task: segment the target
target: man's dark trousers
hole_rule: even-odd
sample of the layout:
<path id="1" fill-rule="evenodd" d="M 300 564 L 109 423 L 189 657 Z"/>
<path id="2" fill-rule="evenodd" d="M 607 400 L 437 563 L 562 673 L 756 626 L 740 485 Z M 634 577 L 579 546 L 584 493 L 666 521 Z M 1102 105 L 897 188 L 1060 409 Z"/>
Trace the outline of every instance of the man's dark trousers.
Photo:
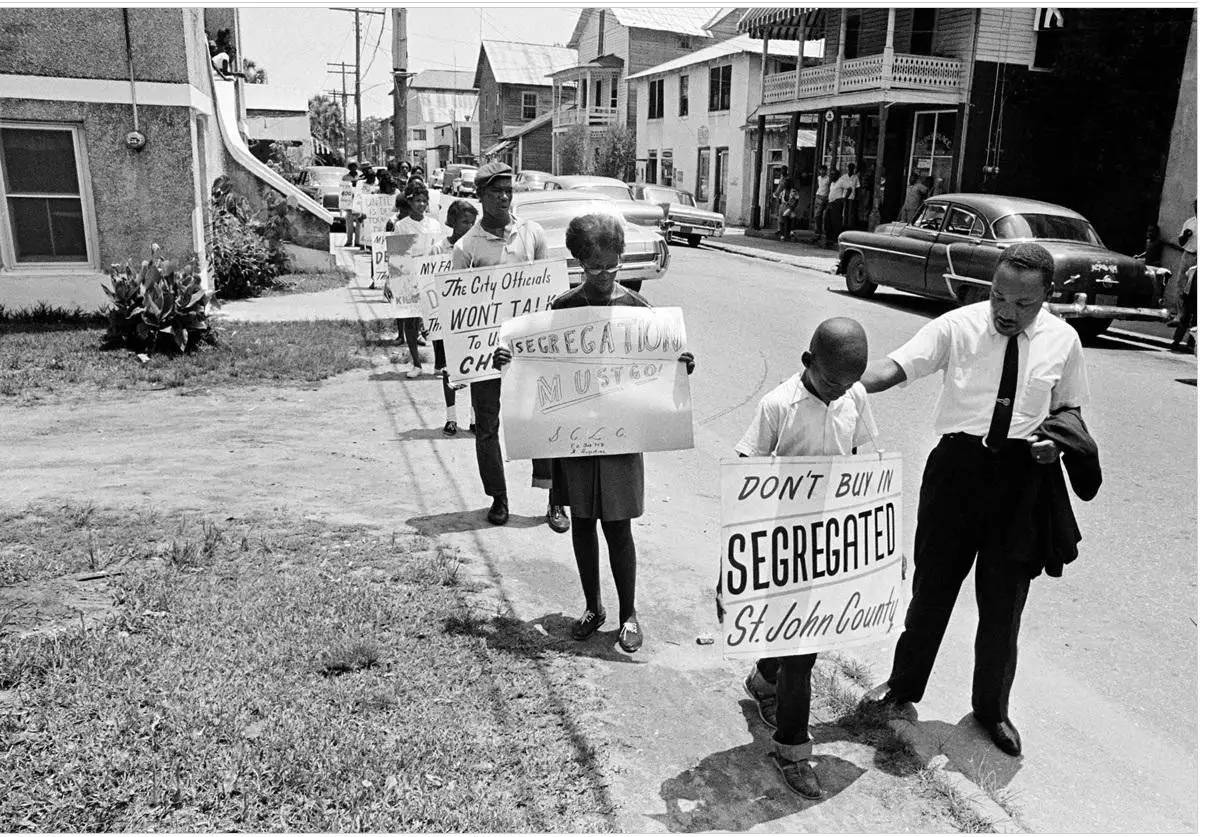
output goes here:
<path id="1" fill-rule="evenodd" d="M 774 741 L 782 745 L 793 747 L 807 744 L 811 741 L 809 733 L 809 722 L 811 699 L 811 674 L 818 654 L 816 653 L 759 659 L 756 665 L 757 669 L 766 682 L 776 686 L 777 707 L 776 712 L 777 726 Z"/>
<path id="2" fill-rule="evenodd" d="M 959 590 L 971 567 L 975 565 L 975 589 L 979 616 L 975 644 L 972 708 L 980 719 L 992 723 L 1007 719 L 1009 695 L 1016 669 L 1019 626 L 1031 579 L 1029 568 L 1008 560 L 995 547 L 1004 530 L 993 525 L 997 516 L 1010 515 L 1027 469 L 1032 467 L 1028 443 L 1011 439 L 997 454 L 984 447 L 980 438 L 961 433 L 945 435 L 929 457 L 922 477 L 915 544 L 915 570 L 911 600 L 905 619 L 905 629 L 898 642 L 888 688 L 899 699 L 914 702 L 921 700 Z"/>
<path id="3" fill-rule="evenodd" d="M 502 453 L 499 440 L 501 383 L 499 379 L 484 380 L 470 383 L 470 397 L 474 414 L 477 463 L 485 494 L 494 498 L 507 495 Z M 543 482 L 548 487 L 551 476 L 551 459 L 534 459 L 533 464 L 533 478 L 536 484 Z"/>

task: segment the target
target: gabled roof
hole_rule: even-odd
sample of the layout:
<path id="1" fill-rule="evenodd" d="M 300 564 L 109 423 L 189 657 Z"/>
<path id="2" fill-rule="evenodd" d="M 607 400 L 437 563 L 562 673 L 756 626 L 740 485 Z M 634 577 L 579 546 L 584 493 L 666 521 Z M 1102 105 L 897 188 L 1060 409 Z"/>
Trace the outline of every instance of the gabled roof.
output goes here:
<path id="1" fill-rule="evenodd" d="M 701 49 L 627 77 L 631 80 L 661 74 L 735 54 L 748 53 L 761 54 L 763 47 L 762 40 L 757 40 L 744 34 L 730 39 L 709 45 Z M 797 43 L 788 44 L 769 41 L 768 54 L 780 58 L 797 58 Z M 805 58 L 815 62 L 823 56 L 824 40 L 806 41 L 803 52 Z"/>
<path id="2" fill-rule="evenodd" d="M 705 37 L 711 37 L 711 33 L 705 28 L 707 24 L 725 16 L 732 9 L 700 8 L 660 8 L 652 9 L 629 7 L 612 7 L 611 10 L 621 26 Z M 602 8 L 583 8 L 567 46 L 577 47 L 590 16 L 598 14 Z"/>
<path id="3" fill-rule="evenodd" d="M 413 102 L 421 123 L 437 123 L 453 121 L 461 122 L 472 116 L 476 109 L 478 96 L 476 92 L 457 93 L 444 91 L 421 90 L 409 92 L 409 108 Z"/>
<path id="4" fill-rule="evenodd" d="M 574 65 L 578 60 L 577 50 L 543 44 L 484 40 L 481 45 L 479 69 L 475 72 L 474 87 L 480 88 L 482 81 L 480 74 L 484 55 L 497 83 L 542 86 L 548 86 L 550 82 L 547 76 L 557 70 Z"/>
<path id="5" fill-rule="evenodd" d="M 412 89 L 428 89 L 466 91 L 475 90 L 474 79 L 475 73 L 471 71 L 424 70 L 417 73 L 411 80 L 408 86 Z"/>

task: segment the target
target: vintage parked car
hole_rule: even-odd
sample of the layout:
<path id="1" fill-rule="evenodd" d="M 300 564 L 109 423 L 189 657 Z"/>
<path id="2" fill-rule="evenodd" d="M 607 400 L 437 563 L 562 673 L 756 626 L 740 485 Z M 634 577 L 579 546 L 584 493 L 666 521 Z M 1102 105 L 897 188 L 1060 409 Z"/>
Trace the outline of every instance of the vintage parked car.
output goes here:
<path id="1" fill-rule="evenodd" d="M 472 172 L 471 181 L 473 186 L 473 172 L 477 172 L 478 167 L 472 165 L 451 163 L 445 167 L 440 189 L 444 194 L 454 194 L 455 186 L 461 179 L 463 170 L 468 170 Z"/>
<path id="2" fill-rule="evenodd" d="M 634 184 L 630 186 L 637 200 L 664 207 L 668 223 L 666 229 L 668 236 L 684 237 L 690 246 L 697 247 L 703 237 L 723 235 L 725 220 L 723 214 L 697 207 L 695 197 L 691 193 L 671 187 L 652 184 Z"/>
<path id="3" fill-rule="evenodd" d="M 592 193 L 610 198 L 616 202 L 624 217 L 630 222 L 640 226 L 654 228 L 664 235 L 667 224 L 665 214 L 662 209 L 642 201 L 636 201 L 627 184 L 618 179 L 598 176 L 576 175 L 551 176 L 546 182 L 544 188 L 549 191 L 571 191 L 577 193 Z"/>
<path id="4" fill-rule="evenodd" d="M 571 257 L 565 246 L 565 231 L 571 220 L 577 216 L 593 213 L 609 213 L 621 217 L 625 226 L 626 245 L 617 281 L 626 287 L 638 292 L 643 282 L 660 278 L 666 273 L 670 260 L 670 251 L 660 231 L 641 227 L 627 221 L 619 210 L 615 201 L 593 192 L 542 191 L 514 193 L 512 211 L 518 217 L 539 223 L 546 235 L 547 245 L 550 255 L 561 255 L 567 258 L 570 277 L 573 285 L 581 281 L 582 269 L 578 261 Z"/>
<path id="5" fill-rule="evenodd" d="M 460 171 L 457 179 L 453 183 L 449 193 L 457 197 L 468 197 L 473 198 L 477 196 L 477 190 L 475 184 L 475 177 L 478 171 L 477 167 L 464 167 Z"/>
<path id="6" fill-rule="evenodd" d="M 441 189 L 443 185 L 444 172 L 444 168 L 435 168 L 429 175 L 428 183 L 431 188 L 437 189 Z"/>
<path id="7" fill-rule="evenodd" d="M 513 179 L 513 183 L 514 191 L 530 191 L 541 190 L 545 188 L 545 184 L 553 177 L 550 173 L 536 170 L 522 170 L 516 172 Z"/>
<path id="8" fill-rule="evenodd" d="M 1164 321 L 1169 312 L 1160 305 L 1170 270 L 1146 266 L 1142 260 L 1108 250 L 1088 221 L 1078 213 L 1057 205 L 1024 198 L 997 195 L 954 193 L 927 198 L 910 223 L 896 222 L 880 225 L 873 232 L 850 231 L 840 234 L 837 273 L 845 276 L 848 290 L 857 296 L 871 296 L 880 284 L 932 298 L 956 300 L 963 305 L 988 298 L 994 268 L 1001 250 L 1014 243 L 1033 240 L 1048 249 L 1055 261 L 1054 285 L 1049 302 L 1050 311 L 1067 319 L 1085 341 L 1104 333 L 1113 319 Z"/>
<path id="9" fill-rule="evenodd" d="M 321 203 L 324 209 L 338 213 L 340 187 L 342 178 L 347 174 L 347 169 L 339 167 L 327 166 L 309 166 L 301 169 L 296 182 L 300 189 L 317 202 Z"/>

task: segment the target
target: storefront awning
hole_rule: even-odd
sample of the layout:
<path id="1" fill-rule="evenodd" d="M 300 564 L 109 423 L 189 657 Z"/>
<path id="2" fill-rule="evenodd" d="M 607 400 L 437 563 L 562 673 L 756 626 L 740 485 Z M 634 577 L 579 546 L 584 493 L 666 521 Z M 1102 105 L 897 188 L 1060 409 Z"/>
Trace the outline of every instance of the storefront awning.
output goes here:
<path id="1" fill-rule="evenodd" d="M 812 8 L 773 7 L 748 9 L 738 21 L 738 30 L 760 40 L 767 36 L 770 40 L 798 40 L 800 27 L 804 23 L 806 27 L 806 40 L 813 40 L 822 37 L 822 33 L 814 30 L 821 29 L 822 18 L 821 9 Z"/>

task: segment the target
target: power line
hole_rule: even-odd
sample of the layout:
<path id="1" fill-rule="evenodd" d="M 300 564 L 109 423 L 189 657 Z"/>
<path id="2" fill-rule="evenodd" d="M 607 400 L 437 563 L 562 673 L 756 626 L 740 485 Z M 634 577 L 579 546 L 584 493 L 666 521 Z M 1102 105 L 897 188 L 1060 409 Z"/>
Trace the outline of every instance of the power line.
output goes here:
<path id="1" fill-rule="evenodd" d="M 363 79 L 367 77 L 377 55 L 380 50 L 381 41 L 385 27 L 385 14 L 383 13 L 381 25 L 374 48 L 374 52 L 371 56 L 369 64 L 366 68 L 365 73 L 362 77 Z"/>

